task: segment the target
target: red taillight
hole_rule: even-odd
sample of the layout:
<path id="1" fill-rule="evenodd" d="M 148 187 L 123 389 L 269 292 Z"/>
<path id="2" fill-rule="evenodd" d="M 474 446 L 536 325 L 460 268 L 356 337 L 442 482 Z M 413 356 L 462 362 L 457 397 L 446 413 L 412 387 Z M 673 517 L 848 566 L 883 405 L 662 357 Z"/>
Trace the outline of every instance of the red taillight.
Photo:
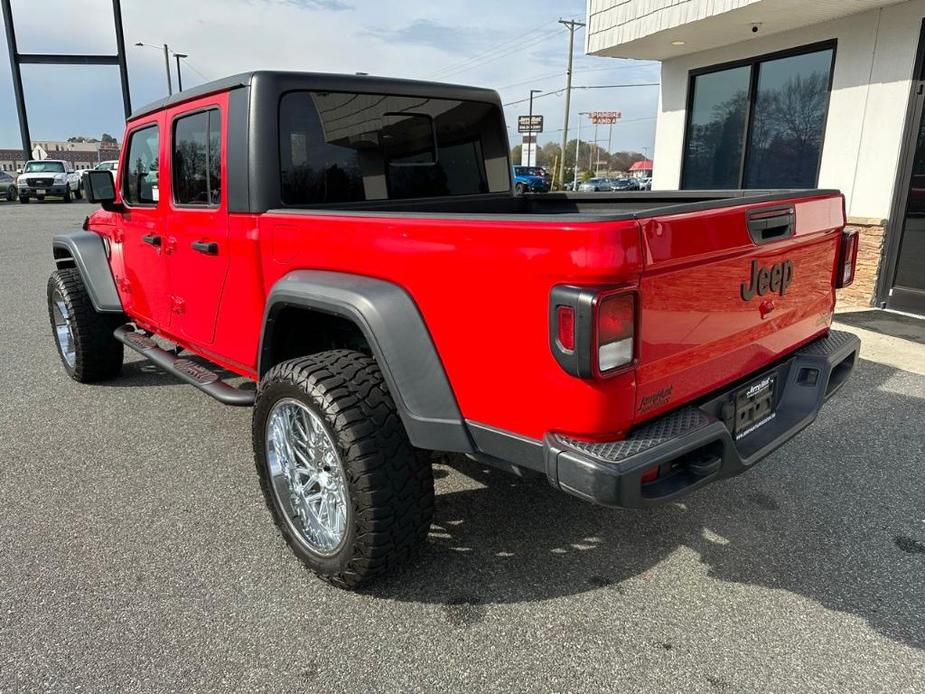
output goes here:
<path id="1" fill-rule="evenodd" d="M 856 266 L 859 244 L 859 234 L 854 230 L 849 231 L 844 231 L 841 238 L 841 244 L 839 260 L 839 264 L 837 268 L 836 287 L 841 288 L 846 287 L 852 284 L 854 280 L 856 271 Z"/>
<path id="2" fill-rule="evenodd" d="M 575 312 L 572 307 L 559 305 L 557 308 L 556 314 L 557 320 L 557 339 L 561 348 L 567 351 L 574 351 L 575 345 Z"/>
<path id="3" fill-rule="evenodd" d="M 642 473 L 641 478 L 641 482 L 645 484 L 653 481 L 657 479 L 659 475 L 659 469 L 657 466 L 647 470 Z"/>
<path id="4" fill-rule="evenodd" d="M 632 362 L 634 357 L 635 307 L 634 295 L 630 293 L 605 296 L 597 302 L 597 350 L 598 368 L 600 372 L 607 372 Z"/>

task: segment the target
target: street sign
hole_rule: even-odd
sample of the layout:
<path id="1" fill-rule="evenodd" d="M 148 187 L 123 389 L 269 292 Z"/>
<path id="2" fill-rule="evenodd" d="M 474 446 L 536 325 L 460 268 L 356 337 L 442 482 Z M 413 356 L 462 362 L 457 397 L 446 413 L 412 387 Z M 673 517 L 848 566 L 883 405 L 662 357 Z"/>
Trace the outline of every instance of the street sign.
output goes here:
<path id="1" fill-rule="evenodd" d="M 543 133 L 543 115 L 536 115 L 530 116 L 518 116 L 518 133 Z"/>
<path id="2" fill-rule="evenodd" d="M 613 111 L 598 111 L 596 112 L 590 112 L 589 114 L 592 124 L 600 125 L 615 124 L 621 117 L 621 112 Z"/>

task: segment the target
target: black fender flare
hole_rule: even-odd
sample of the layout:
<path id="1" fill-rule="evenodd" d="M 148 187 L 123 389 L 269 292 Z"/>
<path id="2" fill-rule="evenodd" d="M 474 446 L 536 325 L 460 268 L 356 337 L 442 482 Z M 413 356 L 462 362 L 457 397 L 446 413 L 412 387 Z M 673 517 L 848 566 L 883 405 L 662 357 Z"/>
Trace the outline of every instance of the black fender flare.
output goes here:
<path id="1" fill-rule="evenodd" d="M 363 333 L 380 367 L 412 444 L 423 449 L 471 453 L 474 449 L 447 376 L 423 318 L 412 298 L 402 287 L 384 280 L 345 273 L 316 270 L 298 270 L 289 273 L 276 282 L 268 295 L 261 338 L 258 370 L 261 377 L 268 371 L 276 316 L 286 307 L 299 307 L 351 320 Z"/>
<path id="2" fill-rule="evenodd" d="M 52 242 L 53 254 L 57 267 L 68 267 L 72 265 L 79 270 L 93 307 L 98 313 L 122 313 L 123 309 L 108 260 L 108 255 L 103 238 L 95 233 L 84 231 L 76 231 L 55 236 Z"/>

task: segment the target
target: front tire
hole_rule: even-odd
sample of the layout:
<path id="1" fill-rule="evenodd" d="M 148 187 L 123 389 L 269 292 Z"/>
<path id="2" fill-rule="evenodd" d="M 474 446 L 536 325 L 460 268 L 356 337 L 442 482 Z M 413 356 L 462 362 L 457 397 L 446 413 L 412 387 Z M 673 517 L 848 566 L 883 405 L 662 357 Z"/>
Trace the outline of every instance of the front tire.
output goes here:
<path id="1" fill-rule="evenodd" d="M 21 204 L 28 204 L 30 199 L 28 195 L 24 195 L 26 196 L 21 196 L 20 195 L 19 200 Z"/>
<path id="2" fill-rule="evenodd" d="M 63 366 L 70 377 L 79 382 L 86 383 L 114 378 L 121 371 L 123 360 L 123 345 L 113 337 L 113 332 L 124 320 L 120 314 L 98 314 L 93 307 L 78 268 L 66 268 L 54 272 L 49 279 L 47 289 L 48 307 L 52 330 Z"/>
<path id="3" fill-rule="evenodd" d="M 428 458 L 411 446 L 376 361 L 362 353 L 346 350 L 332 350 L 284 362 L 270 369 L 258 386 L 252 431 L 256 465 L 265 500 L 281 533 L 295 554 L 319 577 L 339 588 L 355 589 L 408 559 L 427 537 L 433 513 L 433 475 Z"/>
<path id="4" fill-rule="evenodd" d="M 70 203 L 72 200 L 72 196 L 71 191 L 69 186 L 66 186 L 62 199 L 64 203 Z"/>
<path id="5" fill-rule="evenodd" d="M 81 200 L 83 197 L 83 193 L 82 186 L 83 185 L 79 184 L 78 185 L 75 189 L 74 195 L 76 200 Z"/>

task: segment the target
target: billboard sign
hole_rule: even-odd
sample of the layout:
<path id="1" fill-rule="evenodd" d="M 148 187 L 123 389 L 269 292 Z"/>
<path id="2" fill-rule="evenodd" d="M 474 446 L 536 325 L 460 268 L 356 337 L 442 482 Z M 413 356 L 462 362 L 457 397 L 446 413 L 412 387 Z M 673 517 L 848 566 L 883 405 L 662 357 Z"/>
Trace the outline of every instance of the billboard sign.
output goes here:
<path id="1" fill-rule="evenodd" d="M 596 111 L 588 113 L 592 123 L 592 124 L 599 125 L 615 124 L 621 117 L 621 112 L 613 111 Z"/>
<path id="2" fill-rule="evenodd" d="M 543 133 L 543 115 L 535 115 L 531 116 L 527 115 L 518 117 L 518 133 Z"/>

